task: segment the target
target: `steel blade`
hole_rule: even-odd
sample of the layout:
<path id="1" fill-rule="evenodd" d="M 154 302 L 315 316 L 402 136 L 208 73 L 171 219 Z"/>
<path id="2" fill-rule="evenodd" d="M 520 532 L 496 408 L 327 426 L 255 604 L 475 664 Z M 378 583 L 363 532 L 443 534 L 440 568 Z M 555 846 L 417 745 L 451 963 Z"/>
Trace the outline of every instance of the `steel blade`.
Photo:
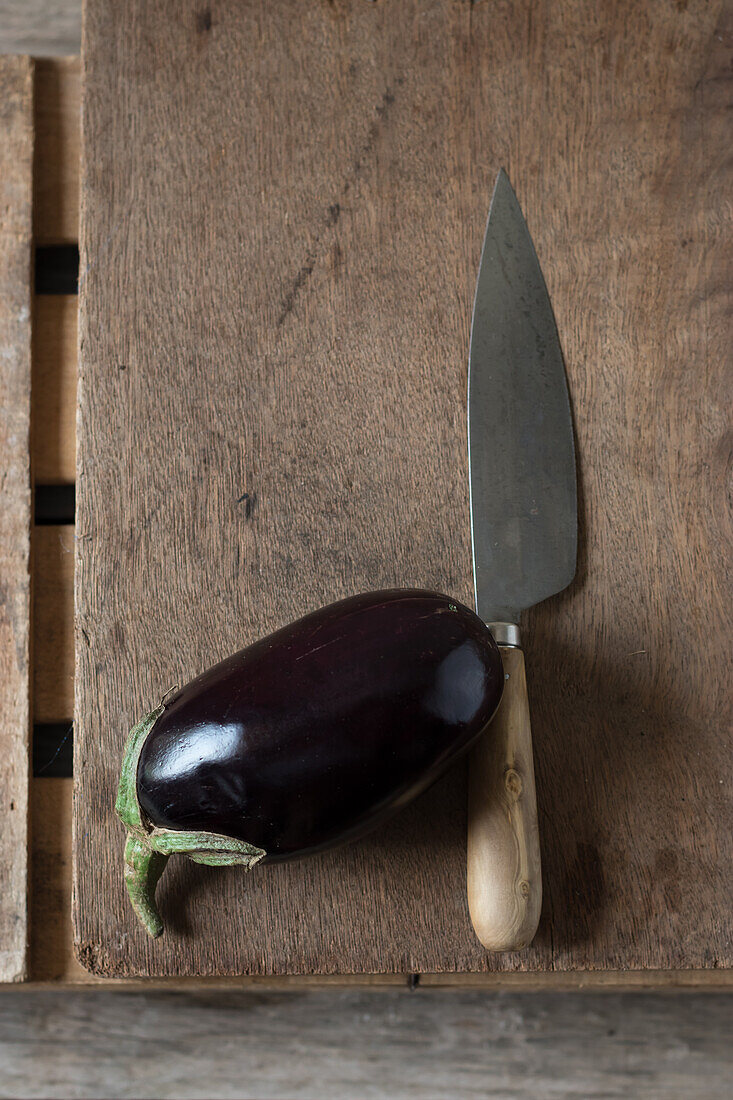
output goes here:
<path id="1" fill-rule="evenodd" d="M 474 303 L 469 361 L 468 421 L 471 512 L 476 610 L 485 621 L 518 623 L 520 612 L 566 587 L 575 575 L 577 538 L 577 493 L 572 419 L 564 366 L 553 310 L 531 238 L 509 179 L 501 170 L 495 186 L 487 224 Z"/>

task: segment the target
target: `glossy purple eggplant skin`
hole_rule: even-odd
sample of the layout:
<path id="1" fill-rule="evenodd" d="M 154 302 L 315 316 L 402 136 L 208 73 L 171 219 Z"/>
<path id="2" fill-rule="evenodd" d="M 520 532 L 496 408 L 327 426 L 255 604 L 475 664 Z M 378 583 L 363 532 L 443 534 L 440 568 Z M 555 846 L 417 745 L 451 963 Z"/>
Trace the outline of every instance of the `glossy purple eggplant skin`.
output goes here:
<path id="1" fill-rule="evenodd" d="M 445 596 L 418 590 L 395 590 L 352 597 L 321 609 L 242 650 L 190 682 L 166 706 L 145 740 L 137 768 L 137 791 L 140 808 L 152 825 L 174 830 L 201 830 L 239 839 L 266 850 L 265 863 L 302 856 L 363 835 L 427 788 L 481 733 L 498 707 L 504 683 L 500 653 L 486 625 L 468 608 Z"/>

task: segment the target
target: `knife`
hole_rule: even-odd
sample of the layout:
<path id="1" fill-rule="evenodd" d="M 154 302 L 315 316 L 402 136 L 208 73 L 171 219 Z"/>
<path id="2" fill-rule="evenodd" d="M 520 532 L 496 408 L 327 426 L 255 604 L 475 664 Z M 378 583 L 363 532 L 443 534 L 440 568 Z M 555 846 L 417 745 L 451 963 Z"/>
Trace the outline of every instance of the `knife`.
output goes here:
<path id="1" fill-rule="evenodd" d="M 499 710 L 469 760 L 467 879 L 469 912 L 476 933 L 484 948 L 494 951 L 520 950 L 532 942 L 539 920 L 542 897 L 540 854 L 530 720 L 519 626 L 521 612 L 565 588 L 575 576 L 577 540 L 577 492 L 572 418 L 562 354 L 551 304 L 529 231 L 506 172 L 499 171 L 487 223 L 475 295 L 469 356 L 468 425 L 471 516 L 476 612 L 490 627 L 500 648 L 504 665 L 505 687 Z"/>

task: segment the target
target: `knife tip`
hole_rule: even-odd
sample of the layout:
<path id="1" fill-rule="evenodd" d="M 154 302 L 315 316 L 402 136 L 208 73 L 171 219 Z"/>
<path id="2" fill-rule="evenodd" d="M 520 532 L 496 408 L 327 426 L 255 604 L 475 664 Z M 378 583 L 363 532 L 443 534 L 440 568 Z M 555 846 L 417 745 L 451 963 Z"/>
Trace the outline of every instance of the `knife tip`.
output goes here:
<path id="1" fill-rule="evenodd" d="M 509 206 L 515 208 L 519 211 L 520 217 L 523 219 L 520 206 L 514 189 L 507 173 L 503 167 L 500 167 L 497 175 L 489 211 L 489 221 L 499 208 Z"/>
<path id="2" fill-rule="evenodd" d="M 502 167 L 500 167 L 497 174 L 495 185 L 495 191 L 502 187 L 508 186 L 513 193 L 513 188 L 506 170 Z"/>

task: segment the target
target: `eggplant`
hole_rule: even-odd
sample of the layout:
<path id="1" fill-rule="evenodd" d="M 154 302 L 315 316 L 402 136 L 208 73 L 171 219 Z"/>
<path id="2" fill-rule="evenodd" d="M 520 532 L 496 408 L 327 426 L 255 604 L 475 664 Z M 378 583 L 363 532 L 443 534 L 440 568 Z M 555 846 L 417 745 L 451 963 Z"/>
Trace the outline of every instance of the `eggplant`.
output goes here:
<path id="1" fill-rule="evenodd" d="M 401 589 L 355 596 L 324 607 L 244 649 L 199 676 L 143 718 L 129 733 L 115 809 L 129 831 L 125 851 L 125 877 L 132 905 L 151 936 L 161 935 L 163 925 L 155 905 L 155 887 L 170 855 L 179 851 L 197 862 L 216 866 L 265 864 L 305 856 L 363 836 L 425 790 L 484 730 L 500 702 L 504 678 L 500 652 L 487 626 L 471 610 L 448 597 L 428 591 Z"/>

